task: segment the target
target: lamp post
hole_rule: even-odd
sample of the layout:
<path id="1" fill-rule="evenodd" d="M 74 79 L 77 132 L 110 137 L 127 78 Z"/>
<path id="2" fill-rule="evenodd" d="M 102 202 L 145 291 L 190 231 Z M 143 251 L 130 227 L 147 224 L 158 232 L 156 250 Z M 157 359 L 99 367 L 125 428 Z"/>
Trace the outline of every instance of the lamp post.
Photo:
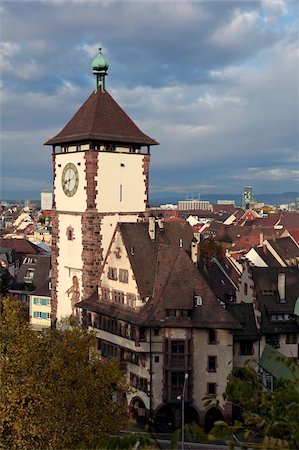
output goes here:
<path id="1" fill-rule="evenodd" d="M 185 411 L 185 395 L 186 385 L 188 378 L 188 373 L 185 373 L 184 379 L 183 390 L 182 395 L 178 396 L 177 399 L 181 400 L 181 449 L 184 450 L 184 427 L 185 417 L 184 419 Z"/>

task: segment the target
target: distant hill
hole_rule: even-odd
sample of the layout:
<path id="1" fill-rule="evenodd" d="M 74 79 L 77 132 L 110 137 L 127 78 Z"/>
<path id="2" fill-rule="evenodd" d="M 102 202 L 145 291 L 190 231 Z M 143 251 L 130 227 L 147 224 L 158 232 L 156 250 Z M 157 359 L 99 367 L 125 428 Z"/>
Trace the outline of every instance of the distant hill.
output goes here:
<path id="1" fill-rule="evenodd" d="M 299 192 L 284 192 L 286 193 L 272 194 L 257 194 L 253 196 L 256 201 L 263 202 L 270 205 L 277 205 L 293 203 L 295 202 L 296 197 L 299 197 Z M 171 203 L 176 204 L 180 200 L 186 200 L 186 193 L 179 193 L 175 194 L 172 192 L 163 192 L 163 194 L 160 193 L 150 194 L 150 206 Z M 217 200 L 234 200 L 237 207 L 242 205 L 242 194 L 206 194 L 204 193 L 200 195 L 200 200 L 206 200 L 213 204 L 217 204 Z"/>
<path id="2" fill-rule="evenodd" d="M 299 197 L 299 192 L 285 192 L 278 194 L 259 194 L 253 195 L 256 201 L 264 202 L 265 204 L 276 205 L 294 203 L 296 198 Z M 153 206 L 168 203 L 178 204 L 176 203 L 180 200 L 186 200 L 186 193 L 163 192 L 164 193 L 150 193 L 149 198 L 150 205 Z M 241 194 L 212 194 L 204 193 L 200 195 L 200 199 L 208 201 L 213 204 L 216 204 L 217 200 L 234 200 L 237 207 L 242 205 L 242 198 Z M 6 201 L 11 204 L 16 203 L 24 203 L 25 199 L 20 199 L 21 195 L 10 195 L 5 198 L 2 192 L 2 197 L 0 201 Z M 40 198 L 36 193 L 31 196 L 29 195 L 25 197 L 40 206 Z"/>

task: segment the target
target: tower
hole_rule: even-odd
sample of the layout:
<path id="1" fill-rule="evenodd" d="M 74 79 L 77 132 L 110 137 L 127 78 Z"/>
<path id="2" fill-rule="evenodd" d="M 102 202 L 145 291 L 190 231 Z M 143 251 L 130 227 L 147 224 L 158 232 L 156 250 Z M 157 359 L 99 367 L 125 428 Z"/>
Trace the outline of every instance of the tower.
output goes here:
<path id="1" fill-rule="evenodd" d="M 251 208 L 251 203 L 253 199 L 253 192 L 252 187 L 246 186 L 244 187 L 243 188 L 242 203 L 242 207 L 247 210 Z"/>
<path id="2" fill-rule="evenodd" d="M 52 225 L 52 311 L 53 319 L 69 315 L 73 312 L 75 303 L 88 298 L 97 291 L 99 271 L 113 234 L 117 222 L 135 222 L 140 214 L 145 212 L 148 207 L 148 178 L 150 158 L 150 146 L 159 144 L 141 131 L 107 92 L 105 86 L 108 65 L 100 50 L 92 65 L 92 69 L 96 80 L 96 88 L 63 129 L 54 137 L 44 144 L 52 146 L 54 197 Z"/>

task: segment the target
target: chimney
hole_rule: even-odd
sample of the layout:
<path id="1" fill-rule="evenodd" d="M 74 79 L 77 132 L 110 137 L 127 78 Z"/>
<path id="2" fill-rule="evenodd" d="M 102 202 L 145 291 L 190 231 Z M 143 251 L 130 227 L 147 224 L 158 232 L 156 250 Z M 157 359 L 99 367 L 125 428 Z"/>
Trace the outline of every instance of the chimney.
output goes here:
<path id="1" fill-rule="evenodd" d="M 164 218 L 163 214 L 159 214 L 158 217 L 158 221 L 157 219 L 158 225 L 160 230 L 163 230 L 164 228 Z"/>
<path id="2" fill-rule="evenodd" d="M 194 238 L 193 237 L 191 244 L 191 259 L 194 264 L 197 265 L 198 259 L 198 247 L 197 240 Z"/>
<path id="3" fill-rule="evenodd" d="M 263 233 L 260 233 L 259 238 L 260 236 L 260 245 L 262 245 L 264 240 L 264 237 Z"/>
<path id="4" fill-rule="evenodd" d="M 145 222 L 145 215 L 142 213 L 140 213 L 137 218 L 137 222 L 142 222 L 140 223 Z"/>
<path id="5" fill-rule="evenodd" d="M 280 301 L 280 303 L 285 303 L 286 301 L 285 295 L 286 287 L 286 276 L 284 272 L 280 272 L 282 273 L 278 273 L 278 290 Z"/>
<path id="6" fill-rule="evenodd" d="M 155 217 L 152 215 L 150 215 L 148 221 L 148 229 L 149 235 L 151 240 L 155 240 Z"/>

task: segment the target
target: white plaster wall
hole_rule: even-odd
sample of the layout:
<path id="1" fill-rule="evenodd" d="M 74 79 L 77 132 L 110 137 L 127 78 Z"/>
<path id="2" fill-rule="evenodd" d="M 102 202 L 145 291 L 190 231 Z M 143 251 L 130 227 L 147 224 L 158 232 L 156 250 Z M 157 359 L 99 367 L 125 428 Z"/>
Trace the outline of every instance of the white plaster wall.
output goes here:
<path id="1" fill-rule="evenodd" d="M 145 177 L 143 174 L 143 161 L 144 155 L 137 154 L 98 152 L 98 161 L 97 192 L 98 192 L 96 200 L 97 209 L 101 212 L 131 212 L 144 211 L 146 198 L 145 189 Z M 122 186 L 122 202 L 120 198 L 120 186 Z M 122 168 L 121 164 L 125 165 Z"/>
<path id="2" fill-rule="evenodd" d="M 234 363 L 234 367 L 244 367 L 245 363 L 249 360 L 250 360 L 251 366 L 255 368 L 255 370 L 258 370 L 258 362 L 260 357 L 259 352 L 259 342 L 254 342 L 253 346 L 254 352 L 253 350 L 253 355 L 241 355 L 240 352 L 240 341 L 239 343 L 238 341 L 234 343 L 234 357 L 233 359 Z"/>
<path id="3" fill-rule="evenodd" d="M 298 358 L 298 351 L 299 337 L 297 334 L 297 343 L 295 344 L 287 344 L 286 341 L 287 336 L 286 334 L 283 334 L 279 335 L 279 348 L 277 348 L 277 351 L 283 354 L 288 357 L 293 358 Z M 266 337 L 262 335 L 261 341 L 260 356 L 261 356 L 265 347 L 266 343 Z"/>
<path id="4" fill-rule="evenodd" d="M 79 152 L 77 153 L 71 153 L 57 154 L 55 160 L 55 174 L 54 187 L 56 207 L 57 211 L 76 211 L 80 212 L 85 211 L 87 206 L 86 193 L 85 159 L 84 158 L 85 152 Z M 64 167 L 69 163 L 73 163 L 78 170 L 79 176 L 79 184 L 78 188 L 76 192 L 72 197 L 68 197 L 63 191 L 62 186 L 61 179 Z"/>
<path id="5" fill-rule="evenodd" d="M 195 405 L 201 410 L 205 408 L 201 399 L 207 395 L 207 383 L 217 383 L 217 399 L 220 401 L 219 406 L 223 407 L 224 403 L 222 395 L 226 388 L 227 381 L 227 377 L 233 368 L 233 334 L 226 330 L 217 330 L 217 344 L 208 344 L 208 330 L 200 330 L 196 329 L 193 333 L 194 360 L 193 396 Z M 207 372 L 208 360 L 208 356 L 217 356 L 217 372 Z"/>
<path id="6" fill-rule="evenodd" d="M 67 295 L 67 291 L 72 285 L 72 279 L 75 274 L 78 277 L 81 291 L 82 289 L 82 285 L 81 281 L 82 275 L 81 273 L 83 264 L 82 259 L 83 244 L 82 243 L 82 233 L 81 216 L 66 214 L 59 214 L 59 244 L 58 267 L 58 284 L 57 282 L 58 297 L 57 316 L 59 320 L 63 317 L 68 316 L 72 313 L 71 304 L 71 294 Z M 74 230 L 74 240 L 67 240 L 67 229 L 70 225 Z"/>
<path id="7" fill-rule="evenodd" d="M 138 214 L 134 215 L 134 214 L 123 215 L 115 214 L 113 215 L 108 215 L 103 217 L 101 223 L 102 246 L 103 250 L 103 258 L 105 258 L 113 235 L 118 222 L 137 222 Z"/>
<path id="8" fill-rule="evenodd" d="M 112 245 L 101 276 L 101 286 L 108 288 L 111 290 L 116 290 L 136 295 L 136 302 L 137 300 L 138 292 L 137 283 L 136 283 L 127 252 L 122 240 L 120 232 L 116 231 L 115 239 Z M 119 275 L 117 280 L 113 280 L 108 278 L 108 267 L 113 267 L 117 269 L 118 276 L 119 274 L 119 269 L 123 269 L 128 271 L 128 283 L 121 282 L 119 279 Z M 119 257 L 115 256 L 120 248 Z"/>
<path id="9" fill-rule="evenodd" d="M 252 303 L 253 301 L 253 287 L 254 283 L 250 274 L 246 266 L 243 271 L 242 275 L 240 276 L 239 289 L 236 293 L 236 303 L 242 303 L 240 302 L 248 303 Z M 244 286 L 246 282 L 247 284 L 247 294 L 245 294 L 244 290 Z"/>

